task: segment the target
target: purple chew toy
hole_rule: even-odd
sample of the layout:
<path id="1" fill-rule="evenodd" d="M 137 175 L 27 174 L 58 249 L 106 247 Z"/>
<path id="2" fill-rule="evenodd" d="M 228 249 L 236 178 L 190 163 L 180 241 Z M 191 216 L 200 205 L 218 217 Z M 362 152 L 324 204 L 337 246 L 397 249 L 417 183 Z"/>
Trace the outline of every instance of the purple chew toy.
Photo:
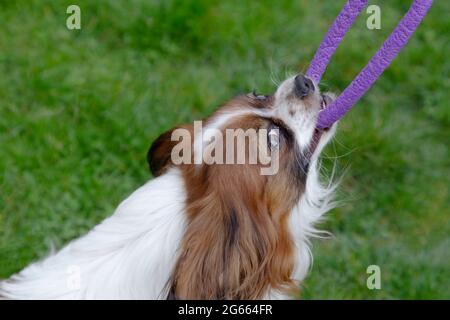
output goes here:
<path id="1" fill-rule="evenodd" d="M 326 128 L 331 126 L 335 122 L 344 116 L 350 109 L 365 93 L 373 84 L 406 44 L 428 11 L 432 4 L 432 0 L 415 0 L 408 11 L 381 47 L 357 76 L 334 102 L 320 113 L 317 126 L 319 128 Z M 333 23 L 319 47 L 306 73 L 309 77 L 318 84 L 331 58 L 338 46 L 358 15 L 367 4 L 368 0 L 349 0 L 345 5 Z"/>

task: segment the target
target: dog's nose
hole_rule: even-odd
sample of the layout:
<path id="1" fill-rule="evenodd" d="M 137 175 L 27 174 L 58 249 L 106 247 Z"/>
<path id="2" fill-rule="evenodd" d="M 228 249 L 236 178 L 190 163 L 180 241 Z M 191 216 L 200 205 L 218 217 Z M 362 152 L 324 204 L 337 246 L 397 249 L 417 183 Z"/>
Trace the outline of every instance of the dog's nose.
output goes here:
<path id="1" fill-rule="evenodd" d="M 308 78 L 301 74 L 299 74 L 294 78 L 295 88 L 295 93 L 299 98 L 303 98 L 307 96 L 309 93 L 314 91 L 314 85 L 312 81 Z"/>

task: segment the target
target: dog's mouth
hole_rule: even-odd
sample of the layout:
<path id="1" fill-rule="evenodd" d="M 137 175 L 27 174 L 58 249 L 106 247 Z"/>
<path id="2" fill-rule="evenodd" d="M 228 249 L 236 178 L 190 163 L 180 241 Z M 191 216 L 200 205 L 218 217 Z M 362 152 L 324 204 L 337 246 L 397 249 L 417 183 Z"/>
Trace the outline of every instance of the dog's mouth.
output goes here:
<path id="1" fill-rule="evenodd" d="M 309 148 L 309 152 L 311 156 L 312 155 L 316 149 L 319 143 L 321 138 L 324 133 L 330 130 L 330 128 L 318 128 L 316 127 L 313 134 Z M 326 94 L 321 94 L 320 111 L 324 110 L 326 108 L 331 105 L 331 104 L 334 100 L 330 95 Z"/>
<path id="2" fill-rule="evenodd" d="M 320 110 L 322 110 L 328 107 L 333 101 L 334 100 L 330 95 L 326 94 L 321 94 L 321 99 Z"/>
<path id="3" fill-rule="evenodd" d="M 321 112 L 332 104 L 334 100 L 334 97 L 326 93 L 322 94 L 321 93 L 320 111 Z M 316 131 L 322 132 L 327 131 L 331 128 L 328 127 L 327 128 L 317 129 L 316 127 Z"/>

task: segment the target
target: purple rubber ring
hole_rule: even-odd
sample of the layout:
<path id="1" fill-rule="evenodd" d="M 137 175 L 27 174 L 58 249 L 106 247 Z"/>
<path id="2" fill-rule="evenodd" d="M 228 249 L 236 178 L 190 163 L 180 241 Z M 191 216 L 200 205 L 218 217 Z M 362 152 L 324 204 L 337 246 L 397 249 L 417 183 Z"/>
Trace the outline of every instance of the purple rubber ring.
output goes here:
<path id="1" fill-rule="evenodd" d="M 366 92 L 389 65 L 399 52 L 407 43 L 409 39 L 423 19 L 432 5 L 433 0 L 415 0 L 405 15 L 381 47 L 350 84 L 334 102 L 320 113 L 317 125 L 318 128 L 326 128 L 331 126 L 335 122 L 344 116 L 351 108 Z M 306 73 L 309 77 L 318 84 L 332 56 L 356 18 L 367 4 L 368 0 L 349 0 L 345 5 L 326 34 L 315 55 Z"/>

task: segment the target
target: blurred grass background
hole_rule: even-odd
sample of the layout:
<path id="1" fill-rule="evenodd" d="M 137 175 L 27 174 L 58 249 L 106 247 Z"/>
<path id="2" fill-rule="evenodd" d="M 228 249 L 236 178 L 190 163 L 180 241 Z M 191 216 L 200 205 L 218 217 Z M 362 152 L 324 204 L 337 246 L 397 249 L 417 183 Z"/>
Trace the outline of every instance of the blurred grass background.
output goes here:
<path id="1" fill-rule="evenodd" d="M 0 277 L 7 277 L 48 252 L 51 242 L 58 247 L 82 234 L 111 213 L 121 200 L 151 177 L 144 157 L 150 144 L 158 134 L 174 125 L 203 117 L 233 95 L 257 88 L 260 93 L 272 93 L 275 88 L 273 81 L 281 81 L 286 75 L 305 70 L 328 27 L 345 1 L 280 0 L 248 1 L 174 0 L 86 1 L 0 0 Z M 342 121 L 335 142 L 324 152 L 325 172 L 336 164 L 338 175 L 344 174 L 339 195 L 343 206 L 330 212 L 323 228 L 333 231 L 334 239 L 314 241 L 314 268 L 301 289 L 305 299 L 356 298 L 370 299 L 391 298 L 413 299 L 450 298 L 449 152 L 450 122 L 449 5 L 448 1 L 435 1 L 433 8 L 408 45 L 353 111 Z M 369 1 L 381 6 L 382 30 L 367 30 L 365 13 L 361 15 L 337 52 L 324 78 L 324 88 L 336 91 L 345 87 L 378 48 L 410 5 L 411 1 Z M 81 7 L 82 30 L 68 31 L 65 25 L 67 6 L 74 3 Z M 366 267 L 372 264 L 380 265 L 382 274 L 382 290 L 368 290 L 366 286 Z"/>

